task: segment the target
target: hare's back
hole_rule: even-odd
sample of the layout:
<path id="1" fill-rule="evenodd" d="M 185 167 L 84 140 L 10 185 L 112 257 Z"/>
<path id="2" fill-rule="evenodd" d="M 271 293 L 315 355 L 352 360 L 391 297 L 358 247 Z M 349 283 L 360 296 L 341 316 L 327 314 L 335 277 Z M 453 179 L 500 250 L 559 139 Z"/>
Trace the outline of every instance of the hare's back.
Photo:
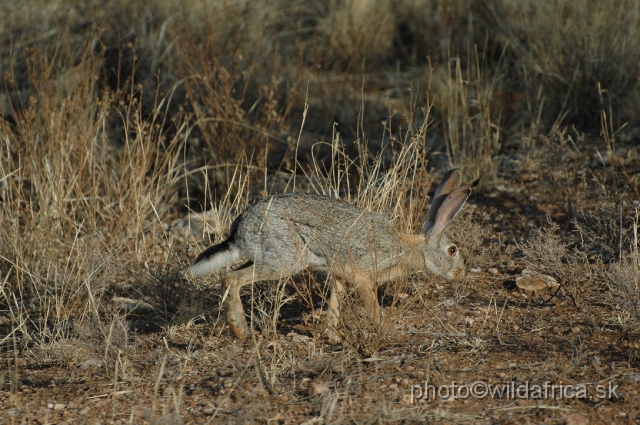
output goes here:
<path id="1" fill-rule="evenodd" d="M 252 213 L 260 214 L 262 219 L 280 219 L 301 226 L 307 226 L 311 228 L 325 229 L 343 233 L 347 231 L 359 231 L 375 229 L 386 232 L 395 232 L 393 224 L 385 217 L 376 213 L 371 213 L 346 202 L 332 197 L 310 194 L 295 193 L 276 195 L 261 201 L 252 207 L 256 207 Z"/>
<path id="2" fill-rule="evenodd" d="M 277 251 L 280 257 L 309 256 L 301 261 L 311 263 L 326 263 L 328 258 L 337 259 L 349 258 L 360 263 L 371 258 L 384 259 L 396 256 L 398 247 L 396 229 L 388 219 L 378 214 L 366 212 L 360 208 L 334 198 L 309 194 L 283 194 L 273 196 L 260 201 L 247 209 L 234 223 L 232 233 L 236 233 L 236 240 L 255 255 L 263 256 L 254 250 Z"/>

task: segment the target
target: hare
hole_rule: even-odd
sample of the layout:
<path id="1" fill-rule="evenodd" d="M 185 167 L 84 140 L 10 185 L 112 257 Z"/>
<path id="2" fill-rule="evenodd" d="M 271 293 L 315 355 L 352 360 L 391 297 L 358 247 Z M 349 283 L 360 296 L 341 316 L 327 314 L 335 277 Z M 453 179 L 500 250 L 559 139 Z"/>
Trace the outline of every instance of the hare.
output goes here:
<path id="1" fill-rule="evenodd" d="M 229 237 L 224 241 L 203 251 L 197 258 L 189 270 L 195 275 L 204 275 L 243 259 L 246 263 L 224 275 L 223 286 L 227 322 L 233 335 L 241 340 L 247 338 L 248 328 L 240 296 L 240 287 L 258 281 L 276 280 L 296 274 L 306 269 L 323 271 L 333 278 L 333 289 L 328 303 L 327 318 L 329 335 L 334 338 L 339 318 L 339 297 L 350 284 L 361 304 L 366 317 L 378 323 L 381 315 L 376 293 L 377 284 L 424 269 L 452 281 L 465 277 L 465 263 L 457 247 L 443 232 L 463 206 L 479 180 L 459 188 L 463 174 L 457 169 L 452 169 L 445 176 L 435 192 L 427 219 L 419 235 L 400 234 L 391 221 L 379 214 L 367 212 L 360 208 L 334 198 L 310 194 L 294 193 L 275 195 L 264 199 L 248 207 L 232 224 Z"/>

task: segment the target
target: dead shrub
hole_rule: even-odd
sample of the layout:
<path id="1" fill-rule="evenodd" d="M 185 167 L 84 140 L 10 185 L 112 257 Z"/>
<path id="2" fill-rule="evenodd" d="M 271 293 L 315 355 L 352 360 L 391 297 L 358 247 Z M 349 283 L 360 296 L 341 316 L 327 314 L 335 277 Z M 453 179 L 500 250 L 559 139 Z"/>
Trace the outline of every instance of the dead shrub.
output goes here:
<path id="1" fill-rule="evenodd" d="M 523 260 L 527 267 L 533 271 L 551 276 L 560 284 L 561 289 L 565 290 L 572 299 L 576 307 L 580 307 L 580 295 L 593 282 L 595 269 L 588 261 L 586 253 L 575 248 L 571 249 L 558 233 L 560 227 L 549 220 L 549 225 L 545 228 L 536 229 L 527 241 L 520 243 L 519 247 L 523 253 Z"/>
<path id="2" fill-rule="evenodd" d="M 640 260 L 636 254 L 625 258 L 619 262 L 610 265 L 608 273 L 610 291 L 608 295 L 611 302 L 615 307 L 615 316 L 616 320 L 624 329 L 635 331 L 640 330 Z"/>
<path id="3" fill-rule="evenodd" d="M 632 241 L 631 232 L 632 220 L 628 215 L 623 213 L 619 200 L 611 198 L 598 200 L 594 209 L 578 211 L 572 222 L 578 233 L 583 247 L 598 256 L 603 262 L 608 263 L 621 260 L 631 245 Z"/>

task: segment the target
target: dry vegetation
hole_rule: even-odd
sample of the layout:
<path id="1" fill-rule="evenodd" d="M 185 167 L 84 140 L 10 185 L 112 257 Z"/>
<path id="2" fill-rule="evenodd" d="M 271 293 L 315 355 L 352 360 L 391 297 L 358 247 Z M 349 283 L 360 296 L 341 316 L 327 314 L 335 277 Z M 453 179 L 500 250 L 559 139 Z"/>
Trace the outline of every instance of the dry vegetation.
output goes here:
<path id="1" fill-rule="evenodd" d="M 640 3 L 631 0 L 487 1 L 226 0 L 74 1 L 25 0 L 0 5 L 0 423 L 377 423 L 381 422 L 512 423 L 635 423 L 640 419 L 640 263 L 638 237 L 640 217 Z M 255 333 L 244 345 L 231 338 L 224 324 L 218 275 L 196 280 L 182 272 L 203 248 L 224 238 L 233 218 L 252 200 L 283 191 L 313 191 L 339 197 L 392 218 L 405 231 L 418 232 L 426 215 L 433 183 L 451 166 L 462 168 L 466 179 L 481 177 L 481 185 L 449 233 L 461 243 L 470 271 L 463 282 L 447 283 L 421 273 L 379 288 L 385 325 L 375 333 L 345 309 L 342 345 L 323 339 L 321 317 L 327 295 L 323 276 L 311 275 L 249 287 L 244 299 Z M 590 396 L 575 398 L 411 398 L 416 385 L 453 383 L 586 385 Z M 525 292 L 515 282 L 524 270 L 560 284 L 554 292 Z M 594 398 L 596 385 L 618 384 L 617 396 Z"/>

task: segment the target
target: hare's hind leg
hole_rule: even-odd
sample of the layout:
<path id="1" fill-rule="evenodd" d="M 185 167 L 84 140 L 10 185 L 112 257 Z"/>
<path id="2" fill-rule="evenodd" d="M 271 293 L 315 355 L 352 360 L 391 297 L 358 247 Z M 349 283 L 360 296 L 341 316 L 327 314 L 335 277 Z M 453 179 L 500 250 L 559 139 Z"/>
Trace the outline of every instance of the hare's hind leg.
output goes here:
<path id="1" fill-rule="evenodd" d="M 345 288 L 344 283 L 338 278 L 334 278 L 330 297 L 328 303 L 326 315 L 326 320 L 327 328 L 326 333 L 328 338 L 333 341 L 339 341 L 340 339 L 337 332 L 337 328 L 339 321 L 341 300 L 344 294 Z"/>
<path id="2" fill-rule="evenodd" d="M 282 274 L 280 270 L 273 270 L 272 268 L 262 265 L 251 265 L 244 268 L 232 271 L 226 274 L 223 279 L 223 298 L 226 294 L 225 308 L 226 312 L 226 320 L 233 335 L 239 339 L 244 340 L 248 333 L 248 328 L 243 308 L 240 297 L 240 290 L 243 286 L 257 281 L 272 280 L 276 280 L 280 278 Z"/>

